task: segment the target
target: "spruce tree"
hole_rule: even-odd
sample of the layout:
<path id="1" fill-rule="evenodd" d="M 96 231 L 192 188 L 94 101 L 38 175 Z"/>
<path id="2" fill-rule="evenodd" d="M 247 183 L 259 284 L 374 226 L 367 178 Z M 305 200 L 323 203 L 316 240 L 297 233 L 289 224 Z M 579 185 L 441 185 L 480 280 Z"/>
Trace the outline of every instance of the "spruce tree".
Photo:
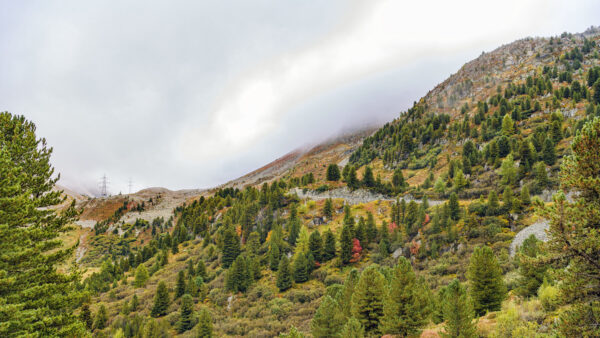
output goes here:
<path id="1" fill-rule="evenodd" d="M 352 314 L 361 324 L 365 329 L 366 333 L 371 334 L 378 334 L 381 319 L 383 316 L 383 303 L 385 295 L 385 278 L 378 270 L 377 266 L 371 265 L 363 271 L 352 297 Z"/>
<path id="2" fill-rule="evenodd" d="M 198 262 L 196 269 L 196 275 L 200 277 L 204 280 L 206 280 L 208 276 L 207 275 L 206 267 L 204 262 L 201 258 Z"/>
<path id="3" fill-rule="evenodd" d="M 54 169 L 50 163 L 52 149 L 47 146 L 45 139 L 37 139 L 35 125 L 21 116 L 16 116 L 4 111 L 0 116 L 0 250 L 2 256 L 0 264 L 0 336 L 76 336 L 85 335 L 85 324 L 73 313 L 81 303 L 83 295 L 76 286 L 79 278 L 78 272 L 61 273 L 56 268 L 66 263 L 72 256 L 76 246 L 64 247 L 59 237 L 70 229 L 69 224 L 74 223 L 77 213 L 73 203 L 58 214 L 55 207 L 66 200 L 61 191 L 52 190 L 61 175 L 54 175 Z"/>
<path id="4" fill-rule="evenodd" d="M 540 241 L 533 234 L 524 240 L 520 247 L 517 255 L 517 259 L 519 270 L 521 277 L 519 281 L 519 286 L 517 290 L 523 297 L 529 297 L 537 294 L 539 288 L 542 284 L 546 276 L 546 265 L 535 264 L 535 259 L 540 253 Z"/>
<path id="5" fill-rule="evenodd" d="M 289 261 L 286 255 L 282 255 L 279 265 L 277 275 L 277 280 L 276 285 L 281 292 L 285 291 L 292 287 L 292 275 L 289 264 Z"/>
<path id="6" fill-rule="evenodd" d="M 318 230 L 314 230 L 311 234 L 309 238 L 309 249 L 315 261 L 320 262 L 322 261 L 323 241 Z"/>
<path id="7" fill-rule="evenodd" d="M 221 260 L 223 268 L 229 268 L 233 262 L 238 256 L 240 253 L 240 241 L 238 236 L 233 227 L 229 226 L 224 232 L 223 237 L 223 251 Z"/>
<path id="8" fill-rule="evenodd" d="M 336 244 L 335 237 L 329 228 L 325 233 L 324 245 L 323 250 L 323 254 L 322 258 L 324 262 L 333 259 L 336 255 Z"/>
<path id="9" fill-rule="evenodd" d="M 175 299 L 176 299 L 184 295 L 186 291 L 186 287 L 185 274 L 183 270 L 180 270 L 178 274 L 176 284 Z"/>
<path id="10" fill-rule="evenodd" d="M 381 320 L 381 332 L 389 334 L 397 334 L 401 336 L 419 336 L 423 326 L 427 323 L 428 317 L 428 304 L 426 296 L 418 282 L 410 263 L 405 257 L 401 257 L 393 271 L 392 277 L 389 286 L 387 296 L 384 302 L 383 311 L 384 315 Z"/>
<path id="11" fill-rule="evenodd" d="M 212 318 L 210 312 L 204 307 L 200 312 L 199 317 L 199 321 L 198 323 L 196 336 L 200 338 L 213 338 L 213 331 Z"/>
<path id="12" fill-rule="evenodd" d="M 390 242 L 389 231 L 385 224 L 382 224 L 380 234 L 381 232 L 381 238 L 379 244 L 379 254 L 381 258 L 386 258 L 389 256 L 390 252 Z"/>
<path id="13" fill-rule="evenodd" d="M 159 317 L 167 314 L 167 310 L 170 303 L 170 299 L 166 285 L 164 281 L 160 281 L 158 285 L 151 314 L 152 317 Z"/>
<path id="14" fill-rule="evenodd" d="M 228 289 L 234 292 L 245 292 L 251 284 L 252 280 L 249 265 L 248 259 L 243 255 L 239 255 L 229 269 L 226 276 L 226 285 Z"/>
<path id="15" fill-rule="evenodd" d="M 396 168 L 394 172 L 392 179 L 392 183 L 396 191 L 401 191 L 405 186 L 406 185 L 405 180 L 403 176 L 402 170 L 400 168 Z"/>
<path id="16" fill-rule="evenodd" d="M 144 264 L 140 264 L 136 269 L 134 284 L 135 287 L 138 288 L 145 286 L 147 280 L 148 280 L 149 276 L 148 272 Z"/>
<path id="17" fill-rule="evenodd" d="M 473 310 L 465 289 L 457 279 L 455 279 L 445 288 L 444 297 L 444 301 L 442 305 L 444 317 L 446 322 L 442 334 L 445 337 L 465 337 L 463 338 L 477 337 L 477 334 L 475 324 L 473 320 Z"/>
<path id="18" fill-rule="evenodd" d="M 179 320 L 177 324 L 177 332 L 182 333 L 191 329 L 192 329 L 195 324 L 193 305 L 194 305 L 192 297 L 188 294 L 185 294 L 182 298 L 181 303 Z"/>
<path id="19" fill-rule="evenodd" d="M 108 319 L 105 305 L 101 304 L 97 313 L 96 316 L 94 324 L 94 329 L 99 330 L 105 329 L 108 321 Z"/>
<path id="20" fill-rule="evenodd" d="M 365 331 L 363 327 L 359 321 L 355 318 L 351 317 L 346 323 L 343 327 L 341 332 L 341 336 L 345 338 L 361 338 L 365 337 Z"/>
<path id="21" fill-rule="evenodd" d="M 131 301 L 130 310 L 133 312 L 137 311 L 137 310 L 139 306 L 139 300 L 137 294 L 134 294 Z"/>
<path id="22" fill-rule="evenodd" d="M 314 338 L 328 338 L 341 337 L 340 332 L 344 324 L 344 317 L 340 311 L 337 303 L 333 298 L 328 295 L 326 295 L 322 300 L 320 305 L 315 314 L 311 322 L 311 332 Z"/>
<path id="23" fill-rule="evenodd" d="M 471 256 L 467 274 L 470 284 L 470 294 L 473 301 L 474 309 L 478 316 L 484 315 L 488 311 L 496 311 L 500 310 L 502 301 L 505 299 L 507 291 L 503 280 L 502 271 L 496 258 L 491 248 L 487 246 L 475 248 Z"/>

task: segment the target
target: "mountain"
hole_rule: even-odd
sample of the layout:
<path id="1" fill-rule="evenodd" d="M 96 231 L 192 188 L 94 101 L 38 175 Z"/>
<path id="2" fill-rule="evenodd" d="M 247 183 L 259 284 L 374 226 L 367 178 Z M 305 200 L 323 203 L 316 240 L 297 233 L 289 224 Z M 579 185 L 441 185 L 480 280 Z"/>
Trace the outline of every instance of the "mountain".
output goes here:
<path id="1" fill-rule="evenodd" d="M 546 38 L 527 38 L 504 45 L 471 61 L 414 103 L 413 107 L 380 128 L 360 130 L 303 150 L 296 150 L 244 176 L 213 189 L 172 192 L 164 189 L 147 189 L 135 194 L 92 199 L 80 198 L 68 192 L 82 209 L 78 233 L 84 252 L 76 252 L 78 265 L 85 270 L 83 286 L 90 293 L 92 313 L 98 313 L 101 304 L 107 310 L 107 328 L 94 330 L 97 335 L 122 333 L 131 337 L 149 328 L 170 335 L 193 336 L 202 325 L 185 316 L 190 294 L 193 311 L 208 310 L 216 336 L 270 337 L 295 330 L 318 337 L 330 325 L 333 333 L 366 330 L 369 335 L 385 333 L 438 336 L 449 322 L 447 294 L 456 294 L 458 313 L 469 315 L 457 280 L 466 285 L 477 315 L 476 328 L 481 335 L 529 336 L 557 334 L 556 317 L 570 308 L 557 302 L 558 279 L 544 268 L 527 266 L 515 251 L 532 257 L 544 248 L 543 230 L 549 226 L 534 209 L 550 202 L 549 196 L 559 188 L 561 165 L 577 132 L 600 113 L 600 30 L 592 28 L 583 33 Z M 165 281 L 169 300 L 164 309 L 156 310 L 158 288 Z M 477 271 L 491 278 L 480 277 L 468 267 L 477 263 L 486 266 Z M 414 305 L 404 318 L 398 314 L 404 303 Z M 483 279 L 491 283 L 478 294 L 474 291 Z M 410 330 L 402 322 L 406 316 L 413 318 Z M 526 232 L 539 239 L 523 237 Z M 367 316 L 361 307 L 370 308 Z"/>

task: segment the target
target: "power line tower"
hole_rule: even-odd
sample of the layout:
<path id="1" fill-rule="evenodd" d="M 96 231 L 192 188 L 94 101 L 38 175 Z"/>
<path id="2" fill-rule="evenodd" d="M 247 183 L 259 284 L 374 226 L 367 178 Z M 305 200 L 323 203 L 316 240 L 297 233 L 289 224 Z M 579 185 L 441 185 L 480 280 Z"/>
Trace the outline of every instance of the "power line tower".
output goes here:
<path id="1" fill-rule="evenodd" d="M 133 182 L 131 178 L 129 178 L 128 186 L 129 188 L 129 194 L 133 193 L 132 192 L 132 188 Z"/>
<path id="2" fill-rule="evenodd" d="M 106 197 L 108 196 L 107 187 L 109 182 L 106 176 L 106 174 L 104 174 L 100 182 L 100 193 L 101 197 Z"/>

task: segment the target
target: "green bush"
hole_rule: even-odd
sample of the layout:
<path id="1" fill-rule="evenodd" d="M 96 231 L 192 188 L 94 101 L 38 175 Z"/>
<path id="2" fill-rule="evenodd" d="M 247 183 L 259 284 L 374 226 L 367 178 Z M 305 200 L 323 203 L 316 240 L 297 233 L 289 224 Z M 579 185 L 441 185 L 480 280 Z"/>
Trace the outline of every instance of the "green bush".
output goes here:
<path id="1" fill-rule="evenodd" d="M 558 307 L 559 303 L 559 291 L 558 287 L 553 286 L 547 283 L 543 283 L 540 287 L 538 291 L 538 296 L 541 302 L 544 309 L 549 312 L 554 311 Z"/>

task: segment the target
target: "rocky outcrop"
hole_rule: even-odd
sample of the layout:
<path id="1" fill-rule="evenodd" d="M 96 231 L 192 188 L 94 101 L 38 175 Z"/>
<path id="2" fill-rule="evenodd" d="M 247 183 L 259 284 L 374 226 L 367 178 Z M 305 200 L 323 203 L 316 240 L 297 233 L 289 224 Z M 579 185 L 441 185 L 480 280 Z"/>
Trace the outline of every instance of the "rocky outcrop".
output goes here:
<path id="1" fill-rule="evenodd" d="M 290 194 L 295 194 L 302 199 L 306 198 L 314 200 L 321 200 L 329 198 L 334 199 L 344 199 L 349 204 L 354 205 L 363 203 L 367 203 L 378 200 L 383 201 L 395 201 L 395 199 L 381 194 L 362 189 L 359 189 L 352 191 L 346 187 L 326 191 L 321 193 L 311 190 L 296 188 L 290 190 Z M 415 199 L 411 196 L 404 196 L 403 199 L 408 202 L 413 201 L 421 204 L 421 199 Z M 442 203 L 444 201 L 430 200 L 427 202 L 431 205 L 437 205 Z"/>
<path id="2" fill-rule="evenodd" d="M 518 233 L 516 235 L 510 245 L 509 252 L 511 257 L 515 255 L 516 252 L 521 245 L 529 236 L 534 235 L 538 239 L 545 242 L 549 239 L 546 232 L 549 228 L 549 222 L 545 220 L 541 220 L 525 228 Z"/>

